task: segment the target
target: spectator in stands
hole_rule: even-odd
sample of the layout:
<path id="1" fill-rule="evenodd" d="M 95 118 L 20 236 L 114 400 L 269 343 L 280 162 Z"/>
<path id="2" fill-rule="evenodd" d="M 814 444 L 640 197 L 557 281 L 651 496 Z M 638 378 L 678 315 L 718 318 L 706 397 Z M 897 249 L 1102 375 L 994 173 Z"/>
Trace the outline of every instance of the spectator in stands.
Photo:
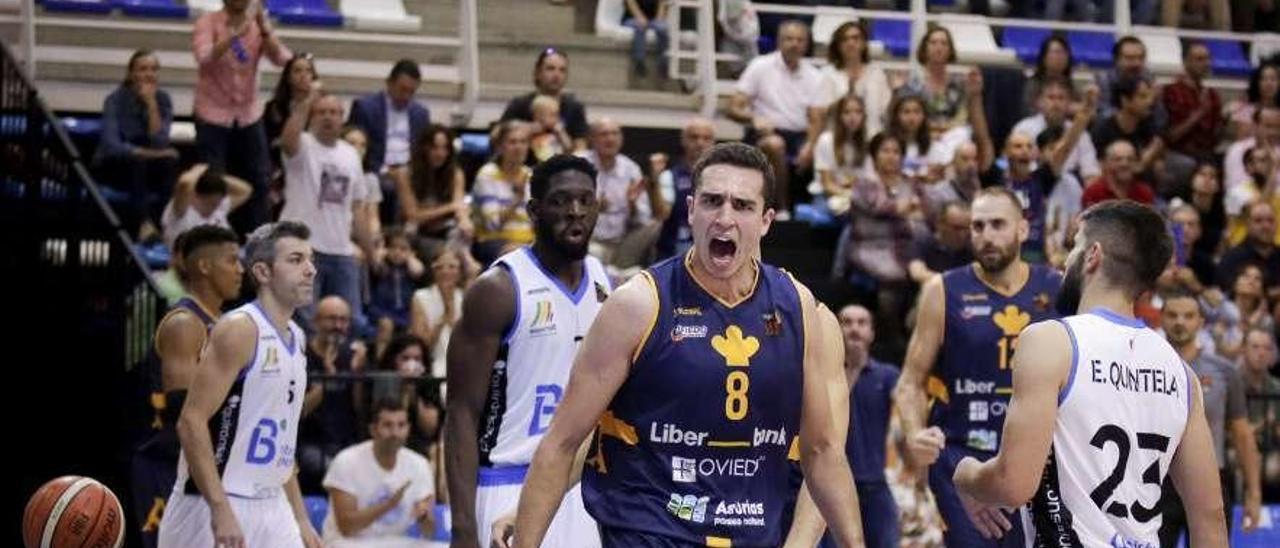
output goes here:
<path id="1" fill-rule="evenodd" d="M 1135 36 L 1129 35 L 1118 39 L 1112 49 L 1113 66 L 1111 70 L 1095 72 L 1095 82 L 1099 90 L 1099 120 L 1109 118 L 1119 106 L 1114 97 L 1116 83 L 1123 79 L 1139 79 L 1145 81 L 1154 89 L 1155 83 L 1154 77 L 1148 69 L 1146 63 L 1147 54 L 1144 43 Z M 1156 131 L 1162 131 L 1167 120 L 1166 114 L 1163 110 L 1163 105 L 1157 104 L 1152 114 Z M 1106 148 L 1095 136 L 1094 144 L 1100 151 Z"/>
<path id="2" fill-rule="evenodd" d="M 1270 371 L 1277 365 L 1277 346 L 1273 333 L 1267 330 L 1255 327 L 1246 331 L 1240 371 L 1245 385 L 1246 394 L 1250 399 L 1248 406 L 1250 421 L 1260 440 L 1270 442 L 1261 448 L 1268 453 L 1280 442 L 1280 422 L 1276 421 L 1280 410 L 1280 381 Z M 1255 399 L 1258 395 L 1267 397 Z"/>
<path id="3" fill-rule="evenodd" d="M 1237 245 L 1243 241 L 1247 233 L 1248 218 L 1244 214 L 1247 206 L 1254 201 L 1265 201 L 1272 204 L 1273 210 L 1280 211 L 1280 173 L 1276 165 L 1276 159 L 1272 151 L 1261 147 L 1256 147 L 1245 152 L 1244 160 L 1249 177 L 1230 191 L 1225 198 L 1225 211 L 1229 218 L 1227 239 L 1230 245 Z M 1280 245 L 1280 231 L 1274 241 Z"/>
<path id="4" fill-rule="evenodd" d="M 759 55 L 758 40 L 760 33 L 759 20 L 750 0 L 717 0 L 717 18 L 721 31 L 721 49 L 726 53 L 737 55 L 740 59 L 732 63 L 732 73 L 737 76 L 749 62 Z"/>
<path id="5" fill-rule="evenodd" d="M 447 372 L 446 351 L 451 334 L 460 316 L 463 294 L 468 284 L 468 262 L 465 257 L 465 250 L 457 247 L 441 247 L 431 263 L 431 285 L 414 292 L 411 307 L 410 333 L 424 341 L 430 351 L 431 366 L 429 372 L 432 377 L 445 378 Z"/>
<path id="6" fill-rule="evenodd" d="M 844 22 L 833 32 L 827 52 L 828 64 L 821 68 L 825 96 L 824 103 L 829 105 L 851 93 L 859 98 L 863 106 L 867 135 L 874 135 L 883 130 L 885 118 L 893 93 L 886 74 L 880 64 L 870 61 L 869 35 L 865 20 Z"/>
<path id="7" fill-rule="evenodd" d="M 1254 125 L 1255 113 L 1259 110 L 1265 108 L 1280 108 L 1280 66 L 1272 63 L 1264 63 L 1252 71 L 1248 84 L 1245 101 L 1234 101 L 1227 106 L 1227 111 L 1230 118 L 1230 138 L 1234 140 L 1242 140 L 1254 135 Z"/>
<path id="8" fill-rule="evenodd" d="M 530 149 L 536 163 L 540 163 L 558 154 L 573 150 L 573 143 L 566 130 L 560 117 L 560 108 L 558 99 L 548 95 L 539 95 L 534 100 L 531 106 L 533 114 L 533 121 L 530 127 Z"/>
<path id="9" fill-rule="evenodd" d="M 173 197 L 166 205 L 161 216 L 163 242 L 172 250 L 177 236 L 196 226 L 213 225 L 230 229 L 228 215 L 247 201 L 252 193 L 252 187 L 241 179 L 212 170 L 205 164 L 196 164 L 182 174 L 174 186 Z"/>
<path id="10" fill-rule="evenodd" d="M 1137 149 L 1138 156 L 1136 169 L 1137 173 L 1148 173 L 1163 156 L 1164 142 L 1154 121 L 1152 114 L 1152 108 L 1156 98 L 1153 85 L 1145 80 L 1132 78 L 1123 78 L 1116 83 L 1111 94 L 1114 109 L 1109 116 L 1102 118 L 1094 129 L 1092 136 L 1094 145 L 1100 150 L 1107 150 L 1115 141 L 1124 140 Z"/>
<path id="11" fill-rule="evenodd" d="M 264 55 L 277 66 L 283 66 L 293 55 L 276 36 L 270 20 L 261 4 L 247 0 L 223 0 L 223 10 L 203 14 L 195 23 L 192 43 L 196 60 L 199 67 L 193 109 L 196 124 L 198 157 L 213 169 L 235 175 L 249 182 L 253 188 L 252 200 L 231 219 L 238 233 L 245 234 L 268 220 L 267 185 L 270 166 L 268 144 L 261 121 L 262 111 L 257 101 L 259 62 Z"/>
<path id="12" fill-rule="evenodd" d="M 377 235 L 382 233 L 382 227 L 381 216 L 379 212 L 383 199 L 383 194 L 379 177 L 376 173 L 366 170 L 363 179 L 366 190 L 366 198 L 364 202 L 371 228 L 371 234 Z M 362 162 L 367 153 L 368 147 L 368 138 L 366 133 L 361 129 L 355 126 L 347 125 L 342 128 L 341 139 L 351 145 L 356 151 Z"/>
<path id="13" fill-rule="evenodd" d="M 509 101 L 500 119 L 502 123 L 511 120 L 533 121 L 532 103 L 537 95 L 549 95 L 559 100 L 560 116 L 566 130 L 573 141 L 573 148 L 577 151 L 585 150 L 588 145 L 588 127 L 585 106 L 572 95 L 563 91 L 568 78 L 569 62 L 567 54 L 555 48 L 549 47 L 541 51 L 536 61 L 533 73 L 535 91 L 515 97 Z"/>
<path id="14" fill-rule="evenodd" d="M 318 300 L 313 321 L 314 333 L 307 338 L 306 355 L 309 381 L 303 401 L 303 416 L 299 434 L 298 462 L 304 488 L 312 492 L 317 491 L 326 470 L 339 451 L 360 439 L 359 422 L 364 415 L 363 396 L 365 389 L 361 383 L 350 379 L 324 378 L 339 375 L 359 375 L 365 370 L 368 354 L 366 345 L 351 333 L 352 310 L 348 303 L 339 296 L 329 296 Z"/>
<path id="15" fill-rule="evenodd" d="M 1218 265 L 1217 278 L 1219 287 L 1228 288 L 1232 286 L 1241 268 L 1250 263 L 1261 266 L 1264 277 L 1265 292 L 1271 300 L 1280 299 L 1280 249 L 1274 241 L 1274 235 L 1276 231 L 1276 211 L 1269 202 L 1258 201 L 1253 203 L 1247 208 L 1248 220 L 1247 236 L 1245 241 L 1224 253 Z"/>
<path id="16" fill-rule="evenodd" d="M 437 383 L 425 377 L 426 373 L 425 362 L 427 347 L 420 338 L 408 334 L 396 335 L 381 356 L 379 370 L 397 373 L 397 381 L 390 391 L 375 389 L 375 397 L 379 399 L 389 396 L 399 400 L 403 407 L 410 411 L 410 431 L 406 447 L 435 459 L 433 447 L 438 440 L 441 408 L 440 391 Z"/>
<path id="17" fill-rule="evenodd" d="M 653 218 L 651 205 L 645 190 L 647 182 L 638 164 L 621 153 L 623 138 L 620 126 L 610 118 L 602 118 L 591 125 L 592 148 L 580 154 L 597 169 L 597 195 L 600 201 L 599 214 L 590 243 L 590 252 L 616 273 L 647 263 L 649 251 L 657 237 L 660 226 Z"/>
<path id="18" fill-rule="evenodd" d="M 1012 132 L 1031 136 L 1033 140 L 1049 127 L 1062 127 L 1064 132 L 1072 128 L 1072 121 L 1067 117 L 1071 107 L 1072 87 L 1069 81 L 1060 79 L 1044 80 L 1038 85 L 1040 93 L 1036 103 L 1037 113 L 1018 122 L 1013 128 Z M 1094 143 L 1089 133 L 1083 133 L 1075 146 L 1071 151 L 1062 169 L 1066 172 L 1078 173 L 1080 177 L 1091 179 L 1101 174 Z"/>
<path id="19" fill-rule="evenodd" d="M 867 130 L 863 100 L 853 93 L 840 96 L 828 109 L 828 128 L 819 136 L 815 150 L 814 168 L 816 182 L 820 185 L 825 205 L 831 214 L 838 217 L 844 215 L 849 209 L 852 188 L 856 180 L 863 172 L 865 165 Z"/>
<path id="20" fill-rule="evenodd" d="M 1223 164 L 1224 173 L 1223 182 L 1228 196 L 1239 185 L 1244 181 L 1249 178 L 1244 161 L 1244 152 L 1259 147 L 1270 149 L 1272 158 L 1280 158 L 1280 108 L 1262 107 L 1255 111 L 1254 120 L 1254 137 L 1238 140 L 1230 145 L 1226 152 Z"/>
<path id="21" fill-rule="evenodd" d="M 418 63 L 411 59 L 401 59 L 395 63 L 387 78 L 384 91 L 360 97 L 353 102 L 348 123 L 364 129 L 369 138 L 369 150 L 363 164 L 370 170 L 383 174 L 391 169 L 407 165 L 410 161 L 413 137 L 421 133 L 430 123 L 430 114 L 428 108 L 413 98 L 421 85 L 421 76 Z"/>
<path id="22" fill-rule="evenodd" d="M 1167 132 L 1168 148 L 1165 155 L 1165 168 L 1171 179 L 1183 186 L 1199 162 L 1213 159 L 1215 148 L 1225 128 L 1225 120 L 1222 114 L 1223 103 L 1216 90 L 1209 88 L 1205 82 L 1211 72 L 1210 52 L 1204 42 L 1190 41 L 1183 50 L 1183 62 L 1184 72 L 1174 82 L 1163 87 L 1162 101 L 1169 118 L 1169 127 Z M 1185 194 L 1185 188 L 1173 188 L 1168 194 Z"/>
<path id="23" fill-rule="evenodd" d="M 377 401 L 370 419 L 369 429 L 372 439 L 343 449 L 334 460 L 324 480 L 324 487 L 329 491 L 330 507 L 323 526 L 324 545 L 333 548 L 397 547 L 402 548 L 429 546 L 429 542 L 407 536 L 409 528 L 416 523 L 424 538 L 430 538 L 434 528 L 435 486 L 432 467 L 427 459 L 405 447 L 409 432 L 409 413 L 400 402 L 393 399 Z"/>
<path id="24" fill-rule="evenodd" d="M 1184 0 L 1161 0 L 1161 25 L 1169 27 L 1194 28 L 1212 30 L 1231 31 L 1231 9 L 1227 0 L 1207 0 L 1184 2 Z"/>
<path id="25" fill-rule="evenodd" d="M 368 307 L 370 317 L 376 326 L 376 346 L 380 349 L 385 348 L 394 333 L 401 332 L 409 328 L 411 301 L 414 292 L 426 273 L 426 268 L 413 252 L 408 234 L 402 230 L 390 230 L 384 236 L 384 246 L 377 251 L 370 262 L 372 274 L 370 302 Z"/>
<path id="26" fill-rule="evenodd" d="M 1179 228 L 1175 231 L 1175 242 L 1178 246 L 1175 251 L 1176 264 L 1171 273 L 1173 281 L 1187 290 L 1198 294 L 1214 282 L 1214 274 L 1215 264 L 1213 255 L 1204 251 L 1197 246 L 1203 232 L 1200 213 L 1192 204 L 1181 203 L 1171 208 L 1169 216 L 1171 222 Z"/>
<path id="27" fill-rule="evenodd" d="M 141 240 L 157 233 L 156 227 L 160 220 L 159 206 L 168 200 L 171 186 L 177 167 L 178 151 L 170 145 L 169 134 L 173 116 L 172 101 L 168 93 L 158 87 L 159 59 L 151 50 L 141 49 L 131 55 L 124 80 L 103 102 L 101 135 L 94 157 L 94 164 L 101 172 L 103 180 L 130 193 L 131 218 L 127 220 L 133 228 L 138 229 Z"/>
<path id="28" fill-rule="evenodd" d="M 669 41 L 669 30 L 666 18 L 670 4 L 670 0 L 625 0 L 627 12 L 622 23 L 633 30 L 631 49 L 632 70 L 640 77 L 646 77 L 648 73 L 645 62 L 648 31 L 652 30 L 657 41 L 658 71 L 660 76 L 665 77 L 667 72 L 667 52 Z"/>
<path id="29" fill-rule="evenodd" d="M 359 270 L 352 241 L 354 235 L 368 257 L 376 236 L 364 202 L 367 196 L 365 179 L 359 156 L 355 148 L 341 139 L 343 107 L 337 97 L 324 94 L 313 87 L 309 96 L 295 105 L 282 133 L 281 142 L 285 175 L 285 204 L 280 219 L 298 221 L 308 226 L 312 233 L 310 241 L 315 253 L 315 294 L 317 298 L 336 294 L 352 305 L 355 333 L 365 333 L 369 326 L 363 311 Z M 310 131 L 304 131 L 310 118 Z"/>
<path id="30" fill-rule="evenodd" d="M 715 144 L 716 135 L 713 122 L 705 118 L 696 117 L 688 120 L 682 129 L 681 138 L 682 156 L 668 169 L 659 176 L 659 185 L 662 198 L 670 207 L 665 209 L 665 216 L 656 246 L 656 260 L 660 260 L 679 254 L 685 253 L 692 245 L 692 236 L 688 218 L 688 199 L 693 195 L 692 168 L 705 151 Z"/>
<path id="31" fill-rule="evenodd" d="M 1062 36 L 1051 35 L 1042 42 L 1034 71 L 1024 84 L 1024 93 L 1023 104 L 1026 112 L 1036 111 L 1043 85 L 1047 82 L 1056 80 L 1066 82 L 1071 93 L 1071 99 L 1075 99 L 1074 85 L 1072 78 L 1072 73 L 1075 62 L 1070 46 Z"/>
<path id="32" fill-rule="evenodd" d="M 798 166 L 807 167 L 812 164 L 812 149 L 823 125 L 822 74 L 803 58 L 809 45 L 809 27 L 799 20 L 787 20 L 780 25 L 777 32 L 778 50 L 753 60 L 739 78 L 726 115 L 733 120 L 747 126 L 744 141 L 758 146 L 769 158 L 775 172 L 775 196 L 766 197 L 767 203 L 778 211 L 779 219 L 789 219 L 789 192 L 791 160 Z"/>
<path id="33" fill-rule="evenodd" d="M 1280 27 L 1280 7 L 1274 2 L 1263 0 L 1235 0 L 1231 2 L 1232 8 L 1231 21 L 1236 32 L 1273 31 Z"/>
<path id="34" fill-rule="evenodd" d="M 415 248 L 420 258 L 433 257 L 449 238 L 452 230 L 457 229 L 459 240 L 469 241 L 474 231 L 470 209 L 467 203 L 465 174 L 457 163 L 451 130 L 441 125 L 434 124 L 424 129 L 414 140 L 414 151 L 407 170 L 393 171 L 400 210 L 399 218 L 407 230 L 415 236 Z"/>
<path id="35" fill-rule="evenodd" d="M 926 118 L 931 132 L 943 134 L 955 128 L 967 127 L 968 119 L 966 108 L 968 102 L 965 92 L 964 75 L 952 75 L 947 72 L 947 66 L 957 60 L 953 39 L 949 30 L 941 26 L 934 26 L 926 32 L 917 47 L 915 58 L 919 65 L 912 73 L 904 87 L 898 90 L 898 94 L 910 94 L 920 96 L 924 101 Z M 944 161 L 950 161 L 948 156 Z"/>
<path id="36" fill-rule="evenodd" d="M 1227 224 L 1227 219 L 1224 206 L 1224 195 L 1221 189 L 1218 169 L 1214 163 L 1205 162 L 1198 166 L 1191 179 L 1191 190 L 1189 204 L 1195 208 L 1201 219 L 1202 235 L 1195 245 L 1199 252 L 1215 257 L 1219 254 L 1219 249 Z"/>
<path id="37" fill-rule="evenodd" d="M 971 263 L 973 259 L 970 234 L 970 216 L 969 203 L 964 201 L 951 201 L 942 205 L 937 216 L 932 221 L 933 231 L 915 244 L 916 248 L 908 265 L 910 279 L 918 286 L 939 273 Z"/>
<path id="38" fill-rule="evenodd" d="M 1137 154 L 1132 144 L 1123 139 L 1114 141 L 1106 148 L 1103 175 L 1094 180 L 1085 188 L 1081 206 L 1087 208 L 1095 204 L 1108 200 L 1125 198 L 1149 205 L 1154 203 L 1155 195 L 1150 185 L 1138 179 L 1137 168 Z"/>
<path id="39" fill-rule="evenodd" d="M 930 129 L 927 123 L 925 100 L 917 95 L 903 95 L 896 98 L 891 105 L 889 122 L 886 132 L 895 135 L 899 141 L 907 144 L 903 154 L 903 170 L 908 177 L 918 182 L 939 180 L 943 174 L 943 168 L 948 162 L 939 144 L 932 138 Z"/>
<path id="40" fill-rule="evenodd" d="M 494 130 L 492 142 L 495 155 L 477 173 L 472 193 L 472 202 L 478 217 L 473 255 L 486 266 L 499 256 L 514 247 L 532 242 L 533 238 L 532 226 L 525 207 L 529 197 L 528 186 L 532 171 L 525 163 L 529 145 L 529 131 L 526 123 L 516 120 L 501 122 Z"/>
<path id="41" fill-rule="evenodd" d="M 313 84 L 317 83 L 319 79 L 312 54 L 302 52 L 294 54 L 284 66 L 272 97 L 264 106 L 263 121 L 264 129 L 271 153 L 271 160 L 274 168 L 279 169 L 279 140 L 294 103 L 303 99 L 308 95 Z"/>

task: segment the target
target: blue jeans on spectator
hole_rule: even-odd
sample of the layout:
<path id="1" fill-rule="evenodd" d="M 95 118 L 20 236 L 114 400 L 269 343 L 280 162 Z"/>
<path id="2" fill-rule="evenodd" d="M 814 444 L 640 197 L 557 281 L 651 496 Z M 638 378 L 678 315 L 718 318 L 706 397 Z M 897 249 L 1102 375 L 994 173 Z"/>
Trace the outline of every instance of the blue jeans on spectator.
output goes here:
<path id="1" fill-rule="evenodd" d="M 345 300 L 352 310 L 352 332 L 354 336 L 365 337 L 369 330 L 368 321 L 365 314 L 361 292 L 361 275 L 359 266 L 353 256 L 345 255 L 334 255 L 315 252 L 314 257 L 316 272 L 314 283 L 314 301 L 318 302 L 322 298 L 332 295 L 338 296 Z M 302 309 L 301 314 L 309 328 L 314 312 L 314 304 Z"/>
<path id="2" fill-rule="evenodd" d="M 271 167 L 267 141 L 261 120 L 245 126 L 233 125 L 229 127 L 211 124 L 195 119 L 198 160 L 209 165 L 209 169 L 216 169 L 241 178 L 252 185 L 253 193 L 248 202 L 229 215 L 233 227 L 240 235 L 245 235 L 269 220 L 267 184 Z"/>
<path id="3" fill-rule="evenodd" d="M 653 31 L 657 40 L 657 47 L 661 62 L 659 72 L 666 74 L 666 59 L 669 42 L 669 27 L 666 20 L 650 19 L 645 27 L 641 27 L 634 19 L 627 19 L 623 24 L 633 30 L 631 53 L 633 63 L 643 63 L 645 59 L 646 47 L 646 37 L 649 30 Z"/>

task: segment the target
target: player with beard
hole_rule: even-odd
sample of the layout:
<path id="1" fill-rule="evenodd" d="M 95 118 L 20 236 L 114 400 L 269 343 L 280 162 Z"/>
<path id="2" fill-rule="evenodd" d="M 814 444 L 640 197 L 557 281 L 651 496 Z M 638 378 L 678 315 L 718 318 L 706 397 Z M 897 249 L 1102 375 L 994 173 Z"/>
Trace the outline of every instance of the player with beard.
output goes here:
<path id="1" fill-rule="evenodd" d="M 785 512 L 795 498 L 790 459 L 800 458 L 814 500 L 840 546 L 862 545 L 861 523 L 852 474 L 844 451 L 849 392 L 844 373 L 840 328 L 831 312 L 817 304 L 809 291 L 785 272 L 757 260 L 760 242 L 775 216 L 766 199 L 775 185 L 769 160 L 757 149 L 737 142 L 711 147 L 693 169 L 693 193 L 687 201 L 693 245 L 689 252 L 658 263 L 626 283 L 603 306 L 574 363 L 568 391 L 531 464 L 527 486 L 521 497 L 514 537 L 516 547 L 531 548 L 541 543 L 572 477 L 574 453 L 594 430 L 590 455 L 582 472 L 582 494 L 589 512 L 599 522 L 601 543 L 608 546 L 780 546 Z"/>
<path id="2" fill-rule="evenodd" d="M 1132 202 L 1116 200 L 1096 205 L 1082 213 L 1060 300 L 1061 309 L 1079 311 L 1073 316 L 1031 325 L 1022 334 L 1013 369 L 1013 392 L 998 454 L 984 462 L 967 456 L 955 467 L 954 484 L 981 523 L 994 507 L 1027 506 L 1027 546 L 1059 548 L 1089 546 L 1153 548 L 1159 545 L 1161 483 L 1167 475 L 1182 495 L 1191 531 L 1188 545 L 1198 547 L 1227 547 L 1219 478 L 1199 380 L 1172 346 L 1133 315 L 1135 300 L 1155 286 L 1157 279 L 1170 263 L 1174 245 L 1162 217 L 1151 208 Z"/>
<path id="3" fill-rule="evenodd" d="M 1057 317 L 1052 307 L 1062 281 L 1060 274 L 1044 266 L 1028 264 L 1020 258 L 1020 249 L 1030 230 L 1017 195 L 1005 187 L 987 187 L 977 194 L 971 208 L 971 240 L 976 263 L 948 271 L 927 281 L 921 291 L 917 323 L 908 348 L 904 370 L 895 394 L 908 446 L 905 456 L 915 467 L 929 466 L 929 483 L 947 527 L 943 538 L 948 547 L 1022 546 L 1021 526 L 999 510 L 991 510 L 978 522 L 970 521 L 950 479 L 957 463 L 965 456 L 991 458 L 1000 447 L 1000 435 L 1012 389 L 1011 359 L 1021 331 L 1032 322 Z"/>
<path id="4" fill-rule="evenodd" d="M 452 547 L 489 547 L 493 521 L 515 510 L 532 456 L 562 399 L 576 350 L 612 288 L 602 264 L 586 254 L 599 210 L 596 194 L 596 170 L 585 159 L 559 154 L 536 167 L 530 180 L 531 198 L 527 207 L 534 226 L 535 242 L 500 257 L 465 293 L 461 316 L 448 346 L 448 392 L 445 447 L 452 512 Z M 578 489 L 569 492 L 547 538 L 549 546 L 598 546 L 597 526 L 584 510 Z"/>

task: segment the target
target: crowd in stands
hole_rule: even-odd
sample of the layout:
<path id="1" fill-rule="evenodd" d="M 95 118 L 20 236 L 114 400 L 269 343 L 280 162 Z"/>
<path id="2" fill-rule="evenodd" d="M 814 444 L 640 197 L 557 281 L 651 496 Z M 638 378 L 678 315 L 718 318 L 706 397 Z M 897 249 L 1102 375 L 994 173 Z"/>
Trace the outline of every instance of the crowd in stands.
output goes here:
<path id="1" fill-rule="evenodd" d="M 182 167 L 168 137 L 174 110 L 156 55 L 143 49 L 130 58 L 125 80 L 103 103 L 103 139 L 94 159 L 101 178 L 135 195 L 129 217 L 144 238 L 154 235 L 170 245 L 186 230 L 204 223 L 225 226 L 242 235 L 270 219 L 295 220 L 310 226 L 316 257 L 316 304 L 302 312 L 311 374 L 322 380 L 308 388 L 298 458 L 305 490 L 321 493 L 325 472 L 341 450 L 367 438 L 373 402 L 390 397 L 408 411 L 408 448 L 429 457 L 437 485 L 444 485 L 440 444 L 446 349 L 467 286 L 495 257 L 533 241 L 527 209 L 531 166 L 558 153 L 580 154 L 596 166 L 600 212 L 590 249 L 619 280 L 690 247 L 686 200 L 692 195 L 691 164 L 718 138 L 711 120 L 690 118 L 670 152 L 638 162 L 623 153 L 623 130 L 615 120 L 588 116 L 587 106 L 568 92 L 568 54 L 549 46 L 534 58 L 532 91 L 512 98 L 490 132 L 490 157 L 471 178 L 459 164 L 454 130 L 434 122 L 418 91 L 422 79 L 414 59 L 393 64 L 384 88 L 345 105 L 323 87 L 324 59 L 288 49 L 264 15 L 226 6 L 197 20 L 191 44 L 200 69 L 194 99 L 197 164 Z M 1020 197 L 1031 231 L 1021 257 L 1062 268 L 1074 234 L 1074 214 L 1100 201 L 1127 197 L 1165 212 L 1178 245 L 1176 260 L 1161 280 L 1161 291 L 1190 291 L 1205 316 L 1199 344 L 1238 367 L 1248 394 L 1280 396 L 1275 344 L 1280 308 L 1280 66 L 1269 61 L 1255 68 L 1243 98 L 1228 102 L 1205 82 L 1211 76 L 1208 49 L 1198 41 L 1184 43 L 1183 72 L 1170 84 L 1158 85 L 1146 65 L 1146 46 L 1136 37 L 1122 37 L 1114 47 L 1114 67 L 1080 86 L 1069 43 L 1050 36 L 1018 89 L 992 89 L 979 68 L 955 71 L 956 48 L 946 28 L 931 28 L 915 48 L 913 70 L 898 75 L 870 57 L 867 25 L 851 21 L 835 29 L 821 69 L 805 57 L 812 38 L 807 24 L 790 19 L 777 28 L 777 50 L 757 57 L 750 3 L 719 1 L 724 46 L 748 59 L 724 115 L 744 126 L 746 142 L 757 144 L 770 158 L 780 183 L 771 199 L 781 221 L 798 215 L 842 230 L 831 273 L 874 313 L 878 357 L 902 360 L 916 291 L 930 276 L 971 262 L 968 203 L 982 186 L 1006 185 Z M 1210 27 L 1249 30 L 1279 15 L 1273 2 L 1180 2 L 1132 1 L 1143 21 L 1188 22 L 1201 9 Z M 634 70 L 646 71 L 644 34 L 652 29 L 665 42 L 664 3 L 627 0 L 628 20 L 638 35 L 631 52 Z M 1248 409 L 1252 424 L 1277 426 L 1257 433 L 1271 455 L 1267 478 L 1280 485 L 1280 402 L 1255 401 Z M 1048 0 L 1043 7 L 1012 1 L 1018 15 L 1085 19 L 1104 17 L 1112 2 Z M 994 135 L 984 98 L 1016 96 L 1022 118 L 1007 135 Z M 268 100 L 258 97 L 258 64 L 263 60 L 285 67 L 278 86 Z M 1138 312 L 1156 329 L 1161 323 L 1162 292 L 1155 293 Z"/>

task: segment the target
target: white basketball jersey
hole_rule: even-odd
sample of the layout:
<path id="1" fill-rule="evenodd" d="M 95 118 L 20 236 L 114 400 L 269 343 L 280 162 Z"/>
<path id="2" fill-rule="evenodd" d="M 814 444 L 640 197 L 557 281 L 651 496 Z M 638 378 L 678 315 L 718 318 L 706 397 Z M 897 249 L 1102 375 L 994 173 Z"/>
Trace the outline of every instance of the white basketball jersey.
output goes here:
<path id="1" fill-rule="evenodd" d="M 1119 546 L 1137 548 L 1158 548 L 1159 542 L 1161 485 L 1184 432 L 1189 413 L 1191 390 L 1189 372 L 1179 354 L 1159 335 L 1135 319 L 1122 317 L 1100 307 L 1089 312 L 1063 319 L 1073 342 L 1073 362 L 1066 386 L 1059 395 L 1059 405 L 1051 451 L 1039 487 L 1028 508 L 1027 547 L 1072 547 Z"/>
<path id="2" fill-rule="evenodd" d="M 508 269 L 514 282 L 517 304 L 514 323 L 505 337 L 492 373 L 479 438 L 480 462 L 482 466 L 507 466 L 528 464 L 564 393 L 576 352 L 612 285 L 597 258 L 589 256 L 584 259 L 585 272 L 577 288 L 568 288 L 538 263 L 530 247 L 524 247 L 498 258 L 495 265 Z"/>
<path id="3" fill-rule="evenodd" d="M 230 495 L 248 498 L 264 498 L 278 495 L 293 471 L 298 425 L 307 381 L 304 333 L 290 320 L 288 340 L 280 334 L 255 301 L 226 314 L 244 313 L 258 326 L 254 356 L 241 371 L 218 411 L 209 420 L 209 431 L 215 463 L 225 491 Z M 180 455 L 176 488 L 190 494 L 200 494 L 191 477 L 185 455 Z"/>

